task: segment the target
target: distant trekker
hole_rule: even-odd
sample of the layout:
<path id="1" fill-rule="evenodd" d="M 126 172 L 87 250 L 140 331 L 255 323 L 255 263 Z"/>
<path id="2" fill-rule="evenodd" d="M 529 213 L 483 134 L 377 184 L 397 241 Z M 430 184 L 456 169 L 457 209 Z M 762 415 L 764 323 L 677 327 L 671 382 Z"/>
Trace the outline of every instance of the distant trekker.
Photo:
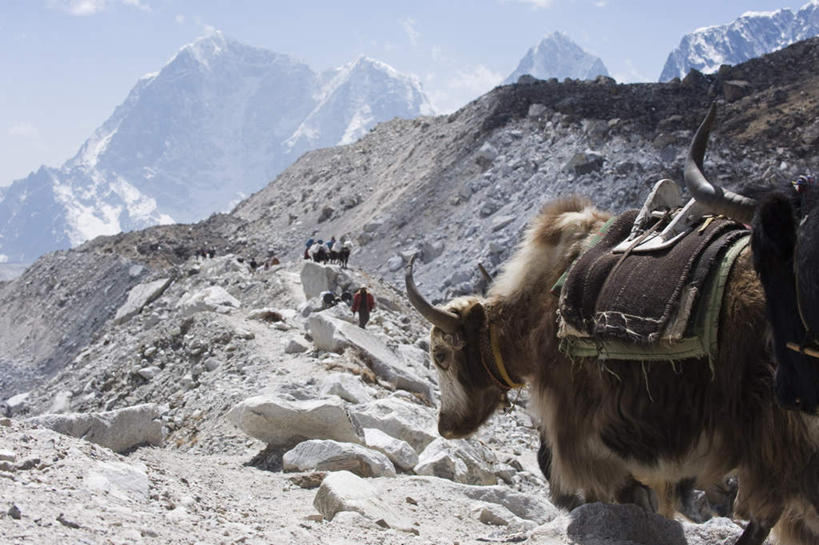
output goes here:
<path id="1" fill-rule="evenodd" d="M 362 287 L 355 292 L 351 309 L 354 315 L 357 311 L 359 314 L 359 327 L 364 328 L 369 320 L 370 314 L 375 308 L 375 302 L 372 294 L 368 293 L 366 287 Z"/>

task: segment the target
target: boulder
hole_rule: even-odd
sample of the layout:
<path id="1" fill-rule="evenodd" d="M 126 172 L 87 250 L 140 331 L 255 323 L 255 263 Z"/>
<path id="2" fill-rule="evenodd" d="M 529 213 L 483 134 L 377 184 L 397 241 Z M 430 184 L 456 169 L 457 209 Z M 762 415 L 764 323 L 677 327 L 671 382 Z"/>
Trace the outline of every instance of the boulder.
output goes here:
<path id="1" fill-rule="evenodd" d="M 751 92 L 752 90 L 751 86 L 748 81 L 738 80 L 730 80 L 724 82 L 722 86 L 723 93 L 727 102 L 733 102 L 742 98 Z"/>
<path id="2" fill-rule="evenodd" d="M 429 381 L 419 377 L 407 369 L 405 362 L 390 349 L 377 337 L 356 325 L 330 316 L 326 313 L 318 313 L 313 315 L 308 319 L 307 328 L 313 339 L 313 342 L 317 349 L 340 353 L 347 347 L 354 347 L 367 356 L 367 362 L 371 369 L 381 380 L 391 383 L 397 388 L 423 395 L 427 400 L 432 401 L 434 397 L 433 385 Z"/>
<path id="3" fill-rule="evenodd" d="M 571 521 L 566 529 L 571 542 L 584 543 L 615 543 L 649 545 L 661 543 L 665 545 L 687 545 L 687 540 L 680 523 L 666 518 L 658 514 L 650 513 L 633 504 L 619 505 L 596 503 L 582 505 L 571 512 Z"/>
<path id="4" fill-rule="evenodd" d="M 308 332 L 313 340 L 313 344 L 317 349 L 330 352 L 341 353 L 349 344 L 346 338 L 339 331 L 341 321 L 334 318 L 325 313 L 314 313 L 309 316 L 306 326 Z"/>
<path id="5" fill-rule="evenodd" d="M 47 414 L 27 419 L 32 423 L 72 437 L 81 438 L 108 448 L 116 452 L 121 453 L 140 445 L 163 445 L 163 431 L 158 405 L 149 403 L 116 410 L 94 413 Z"/>
<path id="6" fill-rule="evenodd" d="M 342 442 L 362 443 L 362 434 L 359 426 L 351 420 L 342 400 L 337 398 L 314 400 L 290 401 L 267 395 L 261 395 L 244 400 L 229 411 L 227 415 L 228 420 L 248 435 L 274 446 L 290 446 L 304 440 L 313 439 L 330 439 Z"/>
<path id="7" fill-rule="evenodd" d="M 0 414 L 11 417 L 25 412 L 28 410 L 30 394 L 29 392 L 18 394 L 9 398 L 0 405 Z"/>
<path id="8" fill-rule="evenodd" d="M 587 174 L 601 169 L 604 162 L 603 156 L 598 153 L 590 151 L 575 153 L 565 166 L 565 169 L 573 172 L 579 175 Z"/>
<path id="9" fill-rule="evenodd" d="M 348 343 L 363 352 L 367 357 L 370 368 L 377 375 L 380 380 L 392 383 L 396 388 L 423 395 L 429 401 L 434 400 L 433 386 L 429 381 L 419 377 L 408 369 L 404 361 L 398 356 L 381 340 L 365 330 L 347 322 L 339 322 L 338 327 L 341 334 L 347 339 Z"/>
<path id="10" fill-rule="evenodd" d="M 406 442 L 417 452 L 421 451 L 437 437 L 437 423 L 435 418 L 429 410 L 416 404 L 401 400 L 398 396 L 392 396 L 350 408 L 350 418 L 361 428 L 375 428 L 391 436 Z"/>
<path id="11" fill-rule="evenodd" d="M 412 447 L 406 442 L 391 436 L 378 429 L 372 428 L 364 428 L 363 431 L 365 445 L 370 448 L 380 452 L 387 456 L 392 463 L 404 471 L 411 471 L 418 462 L 418 455 Z"/>
<path id="12" fill-rule="evenodd" d="M 220 286 L 211 286 L 200 291 L 184 295 L 177 303 L 175 307 L 179 308 L 184 316 L 189 316 L 198 312 L 207 311 L 223 313 L 227 313 L 232 310 L 240 307 L 241 303 Z"/>
<path id="13" fill-rule="evenodd" d="M 475 506 L 471 510 L 473 517 L 485 524 L 492 526 L 503 526 L 508 527 L 510 531 L 523 531 L 530 530 L 537 526 L 533 521 L 525 520 L 518 517 L 504 507 L 500 505 L 488 503 L 480 503 Z"/>
<path id="14" fill-rule="evenodd" d="M 118 309 L 114 319 L 114 324 L 120 324 L 125 322 L 142 311 L 144 307 L 161 296 L 170 284 L 172 280 L 171 278 L 164 278 L 154 281 L 137 285 L 130 290 L 126 302 Z"/>
<path id="15" fill-rule="evenodd" d="M 300 276 L 305 299 L 309 300 L 319 296 L 324 291 L 333 291 L 336 286 L 336 280 L 337 272 L 333 266 L 327 266 L 311 261 L 305 261 Z"/>
<path id="16" fill-rule="evenodd" d="M 536 496 L 521 493 L 504 486 L 493 486 L 459 485 L 462 493 L 471 499 L 487 503 L 499 504 L 521 519 L 534 521 L 538 524 L 544 524 L 553 520 L 560 515 L 559 509 L 546 501 L 542 501 Z"/>
<path id="17" fill-rule="evenodd" d="M 369 520 L 374 521 L 382 521 L 387 527 L 408 532 L 417 533 L 410 522 L 381 500 L 377 488 L 365 480 L 347 471 L 340 471 L 329 475 L 325 478 L 316 494 L 313 503 L 314 507 L 328 520 L 332 520 L 337 513 L 348 511 L 357 512 Z"/>
<path id="18" fill-rule="evenodd" d="M 398 271 L 402 269 L 404 265 L 404 259 L 400 256 L 396 256 L 390 257 L 387 261 L 387 267 L 389 271 L 394 272 Z"/>
<path id="19" fill-rule="evenodd" d="M 346 373 L 332 373 L 324 378 L 321 383 L 319 391 L 324 396 L 335 395 L 349 402 L 357 404 L 365 403 L 371 400 L 372 398 L 365 385 L 359 377 Z"/>
<path id="20" fill-rule="evenodd" d="M 309 440 L 301 443 L 285 453 L 282 460 L 284 471 L 349 471 L 362 477 L 379 477 L 383 476 L 394 477 L 396 473 L 392 462 L 382 453 L 357 444 L 339 442 L 331 440 Z"/>
<path id="21" fill-rule="evenodd" d="M 290 354 L 303 353 L 309 350 L 309 346 L 305 343 L 298 339 L 290 339 L 285 347 L 284 351 L 286 354 Z"/>
<path id="22" fill-rule="evenodd" d="M 146 472 L 146 468 L 142 465 L 133 465 L 122 462 L 112 461 L 97 461 L 86 473 L 83 480 L 84 487 L 91 491 L 102 492 L 119 499 L 143 502 L 149 500 L 149 490 L 150 482 Z"/>
<path id="23" fill-rule="evenodd" d="M 430 263 L 442 254 L 445 248 L 443 241 L 437 241 L 429 242 L 425 241 L 421 246 L 421 258 L 424 263 Z"/>
<path id="24" fill-rule="evenodd" d="M 415 474 L 434 476 L 468 484 L 492 485 L 497 483 L 497 479 L 492 466 L 497 462 L 489 451 L 478 445 L 473 444 L 465 440 L 449 440 L 442 438 L 438 438 L 428 445 L 420 454 L 418 464 L 414 467 Z"/>

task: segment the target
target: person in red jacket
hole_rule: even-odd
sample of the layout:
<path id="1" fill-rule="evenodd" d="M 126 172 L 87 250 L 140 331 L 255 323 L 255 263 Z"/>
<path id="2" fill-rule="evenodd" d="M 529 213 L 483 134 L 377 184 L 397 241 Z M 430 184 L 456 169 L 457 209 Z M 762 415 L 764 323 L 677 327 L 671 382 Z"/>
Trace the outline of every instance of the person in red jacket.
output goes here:
<path id="1" fill-rule="evenodd" d="M 354 295 L 351 309 L 354 315 L 357 311 L 359 314 L 359 327 L 364 328 L 368 321 L 369 321 L 370 313 L 375 307 L 375 302 L 372 294 L 368 293 L 365 287 L 361 287 L 356 291 Z"/>

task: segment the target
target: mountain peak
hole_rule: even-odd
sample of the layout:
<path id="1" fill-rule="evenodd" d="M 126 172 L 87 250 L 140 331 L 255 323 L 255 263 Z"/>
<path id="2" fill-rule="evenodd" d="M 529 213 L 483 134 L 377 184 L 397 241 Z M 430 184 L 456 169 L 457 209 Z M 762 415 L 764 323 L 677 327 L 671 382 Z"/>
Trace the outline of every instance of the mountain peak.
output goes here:
<path id="1" fill-rule="evenodd" d="M 600 75 L 609 76 L 608 71 L 600 59 L 586 52 L 564 33 L 556 31 L 541 39 L 537 45 L 529 49 L 514 71 L 504 80 L 504 84 L 515 83 L 521 75 L 527 74 L 540 79 L 558 78 L 593 79 Z"/>
<path id="2" fill-rule="evenodd" d="M 692 68 L 708 74 L 714 72 L 723 64 L 735 65 L 783 48 L 795 42 L 819 35 L 819 0 L 811 0 L 805 4 L 795 13 L 788 8 L 765 12 L 761 11 L 747 11 L 731 23 L 700 28 L 684 36 L 677 47 L 669 54 L 659 79 L 661 82 L 685 76 Z"/>

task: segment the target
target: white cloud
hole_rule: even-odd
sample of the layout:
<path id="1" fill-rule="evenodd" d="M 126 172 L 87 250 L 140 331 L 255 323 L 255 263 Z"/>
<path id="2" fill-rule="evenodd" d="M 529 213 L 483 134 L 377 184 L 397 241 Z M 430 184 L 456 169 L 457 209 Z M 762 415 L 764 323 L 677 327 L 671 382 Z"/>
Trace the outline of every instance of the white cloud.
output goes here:
<path id="1" fill-rule="evenodd" d="M 412 46 L 417 46 L 418 40 L 420 34 L 415 28 L 415 20 L 411 18 L 406 18 L 400 21 L 400 22 L 406 33 Z"/>
<path id="2" fill-rule="evenodd" d="M 141 0 L 50 0 L 48 6 L 76 16 L 90 16 L 106 10 L 112 3 L 120 3 L 123 5 L 132 7 L 143 11 L 150 12 L 151 8 Z"/>
<path id="3" fill-rule="evenodd" d="M 128 5 L 134 7 L 143 11 L 150 12 L 151 10 L 150 6 L 144 3 L 140 0 L 121 0 L 123 4 Z"/>
<path id="4" fill-rule="evenodd" d="M 175 19 L 176 23 L 180 24 L 184 24 L 186 20 L 185 16 L 182 14 L 177 14 L 175 17 Z"/>
<path id="5" fill-rule="evenodd" d="M 512 2 L 517 3 L 527 4 L 531 5 L 534 9 L 543 9 L 548 8 L 552 6 L 555 0 L 501 0 L 502 3 L 508 3 Z"/>
<path id="6" fill-rule="evenodd" d="M 463 106 L 470 101 L 484 94 L 500 84 L 504 76 L 482 65 L 458 70 L 441 85 L 441 78 L 435 76 L 434 80 L 440 84 L 429 93 L 430 99 L 437 110 L 443 113 L 449 113 Z M 428 74 L 427 81 L 431 83 L 434 78 Z"/>
<path id="7" fill-rule="evenodd" d="M 21 122 L 14 125 L 8 129 L 8 134 L 12 136 L 24 138 L 35 138 L 39 137 L 39 132 L 37 128 L 30 123 L 26 122 Z"/>

